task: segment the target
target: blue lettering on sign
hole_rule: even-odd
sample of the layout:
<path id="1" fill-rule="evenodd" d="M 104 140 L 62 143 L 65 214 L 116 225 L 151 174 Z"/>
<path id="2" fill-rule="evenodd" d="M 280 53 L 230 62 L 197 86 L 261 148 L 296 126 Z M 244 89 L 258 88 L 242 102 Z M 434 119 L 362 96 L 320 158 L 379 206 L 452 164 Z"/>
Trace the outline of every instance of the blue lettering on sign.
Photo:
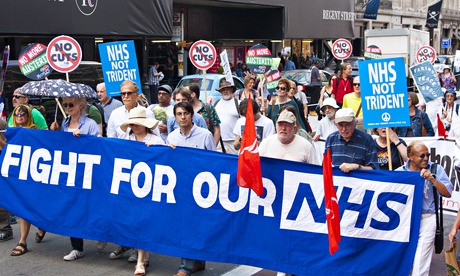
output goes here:
<path id="1" fill-rule="evenodd" d="M 388 192 L 383 192 L 385 193 L 380 194 L 377 200 L 377 205 L 378 209 L 382 211 L 386 215 L 388 216 L 389 220 L 388 222 L 384 222 L 376 220 L 377 219 L 372 218 L 370 225 L 371 227 L 376 229 L 389 231 L 395 229 L 399 226 L 400 222 L 400 217 L 398 213 L 394 210 L 388 206 L 388 202 L 392 201 L 397 202 L 403 204 L 407 204 L 408 196 L 404 194 Z"/>

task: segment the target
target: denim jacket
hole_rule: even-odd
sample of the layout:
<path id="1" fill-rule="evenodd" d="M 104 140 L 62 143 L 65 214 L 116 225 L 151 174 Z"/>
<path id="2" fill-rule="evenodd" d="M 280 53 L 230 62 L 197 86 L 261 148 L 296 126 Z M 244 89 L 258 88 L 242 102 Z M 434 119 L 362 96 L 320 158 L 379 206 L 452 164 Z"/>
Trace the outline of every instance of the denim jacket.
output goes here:
<path id="1" fill-rule="evenodd" d="M 411 125 L 411 127 L 413 131 L 413 136 L 416 137 L 421 137 L 422 135 L 422 131 L 421 116 L 423 119 L 423 124 L 426 129 L 426 136 L 434 136 L 434 130 L 432 126 L 431 122 L 427 114 L 424 112 L 418 109 L 416 109 L 415 115 L 410 117 Z M 407 134 L 409 127 L 399 127 L 397 131 L 399 137 L 407 137 Z"/>

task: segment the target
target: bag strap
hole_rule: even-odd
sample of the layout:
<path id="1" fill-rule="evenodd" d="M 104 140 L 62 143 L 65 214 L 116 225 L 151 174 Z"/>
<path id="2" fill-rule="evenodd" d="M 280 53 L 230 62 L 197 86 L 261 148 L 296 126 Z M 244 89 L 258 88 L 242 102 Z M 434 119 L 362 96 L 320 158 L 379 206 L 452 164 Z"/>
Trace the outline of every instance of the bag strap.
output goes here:
<path id="1" fill-rule="evenodd" d="M 356 117 L 358 117 L 358 115 L 359 115 L 362 108 L 362 101 L 359 105 L 359 107 L 356 114 Z"/>
<path id="2" fill-rule="evenodd" d="M 443 215 L 442 198 L 443 197 L 439 196 L 437 191 L 433 186 L 433 193 L 435 206 L 436 220 L 436 229 L 439 230 L 443 228 Z M 431 172 L 432 176 L 436 179 L 437 165 L 437 163 L 433 163 L 431 166 Z M 438 212 L 438 206 L 439 208 L 439 215 Z M 439 203 L 439 202 L 441 202 L 440 206 Z"/>
<path id="3" fill-rule="evenodd" d="M 422 115 L 422 111 L 418 111 L 420 112 L 419 115 L 420 115 L 421 127 L 421 128 L 423 132 L 424 124 Z"/>

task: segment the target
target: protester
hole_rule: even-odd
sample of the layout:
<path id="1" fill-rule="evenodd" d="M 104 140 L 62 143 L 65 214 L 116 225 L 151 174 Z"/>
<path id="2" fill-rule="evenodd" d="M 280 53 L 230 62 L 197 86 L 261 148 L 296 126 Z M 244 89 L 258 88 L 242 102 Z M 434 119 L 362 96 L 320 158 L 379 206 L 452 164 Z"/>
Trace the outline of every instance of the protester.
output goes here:
<path id="1" fill-rule="evenodd" d="M 123 105 L 124 104 L 120 101 L 107 95 L 105 83 L 101 83 L 97 84 L 96 88 L 99 99 L 104 111 L 104 120 L 107 125 L 112 111 L 119 107 Z"/>
<path id="2" fill-rule="evenodd" d="M 192 99 L 190 90 L 186 87 L 179 87 L 174 90 L 173 95 L 173 99 L 176 104 L 182 102 L 186 102 L 191 103 Z M 200 114 L 196 113 L 195 112 L 192 118 L 194 124 L 199 127 L 207 129 L 207 125 L 204 119 Z M 167 125 L 168 129 L 168 133 L 170 133 L 176 129 L 180 127 L 174 116 L 168 118 Z"/>
<path id="3" fill-rule="evenodd" d="M 276 123 L 277 133 L 267 137 L 260 143 L 259 150 L 260 155 L 268 157 L 294 161 L 315 164 L 317 163 L 313 147 L 311 143 L 296 134 L 298 126 L 297 123 L 297 118 L 295 114 L 289 111 L 282 111 L 279 116 Z"/>
<path id="4" fill-rule="evenodd" d="M 290 80 L 290 88 L 288 93 L 288 97 L 293 100 L 297 102 L 296 103 L 300 112 L 300 116 L 303 118 L 308 118 L 308 102 L 306 94 L 300 90 L 298 84 L 294 81 Z"/>
<path id="5" fill-rule="evenodd" d="M 459 228 L 460 228 L 460 208 L 457 213 L 457 215 L 454 224 L 453 224 L 450 232 L 448 236 L 450 242 L 454 242 L 456 240 L 456 236 Z"/>
<path id="6" fill-rule="evenodd" d="M 270 135 L 275 134 L 275 127 L 272 121 L 260 113 L 260 109 L 259 105 L 255 102 L 251 101 L 253 109 L 256 132 L 257 139 L 259 143 L 264 139 Z M 248 99 L 244 99 L 239 106 L 239 112 L 241 116 L 237 121 L 233 130 L 234 135 L 235 133 L 234 147 L 237 151 L 240 149 L 242 137 L 246 121 L 246 112 L 248 103 Z"/>
<path id="7" fill-rule="evenodd" d="M 441 165 L 437 164 L 435 176 L 432 174 L 431 170 L 434 163 L 429 161 L 430 155 L 428 148 L 422 141 L 412 141 L 407 148 L 407 153 L 408 159 L 403 166 L 396 169 L 398 171 L 406 171 L 419 172 L 421 177 L 425 178 L 424 185 L 424 193 L 422 207 L 422 216 L 421 220 L 417 246 L 414 261 L 412 266 L 411 275 L 429 275 L 430 268 L 434 247 L 434 243 L 436 228 L 436 221 L 434 195 L 433 188 L 439 194 L 447 198 L 451 197 L 453 186 L 449 178 L 444 169 Z"/>
<path id="8" fill-rule="evenodd" d="M 455 90 L 450 88 L 445 91 L 444 95 L 445 103 L 439 109 L 437 113 L 438 114 L 445 128 L 446 132 L 446 134 L 448 134 L 451 128 L 453 120 L 457 118 L 460 118 L 459 113 L 459 109 L 460 105 L 459 104 L 455 102 L 456 98 L 456 92 Z"/>
<path id="9" fill-rule="evenodd" d="M 121 84 L 120 88 L 123 105 L 117 108 L 112 112 L 108 122 L 107 129 L 107 137 L 114 138 L 125 139 L 127 134 L 120 129 L 121 124 L 127 120 L 129 116 L 129 111 L 133 108 L 139 105 L 138 101 L 139 95 L 139 89 L 136 83 L 130 80 L 126 80 Z M 155 118 L 155 117 L 152 111 L 148 110 L 147 115 L 148 118 Z M 154 131 L 158 134 L 158 129 Z"/>
<path id="10" fill-rule="evenodd" d="M 157 96 L 160 79 L 159 81 L 159 78 L 161 74 L 162 76 L 162 72 L 158 72 L 159 64 L 158 62 L 154 62 L 149 71 L 148 77 L 148 81 L 150 90 L 150 100 L 151 104 L 155 104 L 158 103 L 158 94 Z"/>
<path id="11" fill-rule="evenodd" d="M 318 120 L 319 122 L 322 118 L 324 114 L 322 110 L 321 112 L 321 108 L 323 105 L 323 101 L 328 98 L 332 97 L 332 81 L 335 77 L 334 75 L 330 75 L 328 78 L 328 81 L 326 85 L 322 87 L 321 92 L 320 90 L 320 95 L 318 104 L 316 108 L 316 112 L 318 115 Z"/>
<path id="12" fill-rule="evenodd" d="M 335 99 L 331 98 L 327 98 L 322 102 L 321 111 L 322 113 L 326 115 L 326 119 L 319 121 L 318 126 L 318 130 L 317 128 L 314 138 L 313 136 L 313 141 L 318 141 L 320 138 L 325 139 L 332 133 L 338 130 L 336 126 L 334 121 L 336 112 L 340 109 L 335 100 Z"/>
<path id="13" fill-rule="evenodd" d="M 29 105 L 29 99 L 28 95 L 21 93 L 21 88 L 18 88 L 14 90 L 12 97 L 12 103 L 13 107 L 15 107 L 20 104 L 26 105 L 30 106 L 29 107 L 32 111 L 32 115 L 34 124 L 38 126 L 39 128 L 44 130 L 48 129 L 48 126 L 45 119 L 43 115 L 40 111 L 33 107 Z M 13 124 L 13 118 L 12 113 L 11 113 L 7 120 L 8 124 L 8 126 L 12 126 Z"/>
<path id="14" fill-rule="evenodd" d="M 19 104 L 14 109 L 12 113 L 13 119 L 13 127 L 21 127 L 35 129 L 39 129 L 39 127 L 33 123 L 33 118 L 32 111 L 27 105 Z M 28 252 L 27 242 L 27 238 L 30 230 L 31 224 L 25 220 L 21 218 L 20 221 L 20 238 L 18 243 L 12 251 L 10 255 L 13 256 L 19 256 L 24 254 Z M 42 240 L 45 234 L 44 230 L 39 230 L 36 237 L 41 236 L 40 241 Z"/>
<path id="15" fill-rule="evenodd" d="M 279 112 L 282 107 L 289 104 L 295 107 L 298 115 L 300 112 L 296 102 L 288 97 L 288 91 L 291 86 L 290 81 L 286 78 L 281 78 L 278 82 L 276 89 L 277 97 L 272 97 L 272 99 L 268 106 L 267 112 L 267 116 L 275 123 Z M 306 129 L 303 119 L 297 116 L 297 120 L 300 124 L 305 131 Z"/>
<path id="16" fill-rule="evenodd" d="M 208 103 L 204 103 L 199 100 L 200 94 L 200 85 L 197 83 L 192 83 L 187 86 L 191 94 L 191 103 L 194 109 L 194 112 L 201 115 L 205 121 L 208 129 L 213 135 L 216 145 L 218 145 L 220 141 L 221 137 L 221 131 L 220 126 L 221 122 L 217 113 L 214 107 Z"/>
<path id="17" fill-rule="evenodd" d="M 427 114 L 423 111 L 419 110 L 416 106 L 419 102 L 419 100 L 415 92 L 408 92 L 408 101 L 410 120 L 411 125 L 408 127 L 399 127 L 397 131 L 399 137 L 415 137 L 430 136 L 434 136 L 434 130 L 432 126 L 431 122 Z M 426 135 L 422 135 L 423 129 L 427 130 L 426 131 Z"/>
<path id="18" fill-rule="evenodd" d="M 296 120 L 297 128 L 296 134 L 312 143 L 312 138 L 308 133 L 307 131 L 302 128 L 299 122 L 299 120 Z M 297 109 L 295 106 L 291 105 L 284 105 L 280 110 L 279 114 L 286 111 L 292 112 L 296 117 L 297 118 L 299 118 L 302 117 L 297 114 Z"/>
<path id="19" fill-rule="evenodd" d="M 11 225 L 11 216 L 9 212 L 2 207 L 0 205 L 0 243 L 3 242 L 10 240 L 13 238 L 13 231 Z M 0 132 L 0 154 L 6 144 L 6 139 L 3 133 Z M 7 125 L 6 121 L 0 118 L 0 130 L 6 130 L 4 129 L 8 126 Z"/>
<path id="20" fill-rule="evenodd" d="M 214 106 L 219 117 L 221 121 L 221 133 L 223 144 L 223 146 L 219 145 L 217 149 L 218 151 L 225 152 L 231 154 L 238 154 L 234 147 L 235 133 L 234 135 L 233 130 L 237 121 L 240 117 L 239 111 L 239 101 L 234 96 L 235 91 L 236 87 L 227 81 L 223 81 L 220 86 L 220 87 L 215 90 L 219 91 L 222 95 L 222 98 L 215 103 Z"/>
<path id="21" fill-rule="evenodd" d="M 171 104 L 172 92 L 172 88 L 167 84 L 165 84 L 158 87 L 158 104 L 153 104 L 148 107 L 154 114 L 156 119 L 159 121 L 158 129 L 163 140 L 166 141 L 168 133 L 167 122 L 168 118 L 173 118 L 173 105 Z M 160 110 L 166 112 L 166 117 L 164 118 L 160 115 Z"/>
<path id="22" fill-rule="evenodd" d="M 352 80 L 353 84 L 353 92 L 348 94 L 344 95 L 343 100 L 343 108 L 351 108 L 355 114 L 357 122 L 357 127 L 361 130 L 365 131 L 363 124 L 363 120 L 362 103 L 360 85 L 360 80 L 359 76 L 357 76 Z"/>
<path id="23" fill-rule="evenodd" d="M 140 107 L 136 107 L 131 109 L 129 113 L 129 117 L 127 121 L 123 123 L 120 127 L 123 131 L 128 131 L 128 126 L 130 129 L 127 138 L 129 140 L 137 141 L 145 143 L 147 146 L 154 145 L 165 145 L 163 139 L 153 133 L 155 132 L 151 131 L 157 126 L 159 122 L 155 119 L 151 118 L 147 118 L 146 113 L 146 109 Z M 135 267 L 135 271 L 134 275 L 145 275 L 145 271 L 149 264 L 149 256 L 147 251 L 140 249 L 138 249 L 137 263 Z"/>
<path id="24" fill-rule="evenodd" d="M 289 57 L 285 63 L 284 67 L 284 71 L 286 71 L 295 70 L 296 68 L 295 64 L 292 59 L 294 58 L 290 57 Z"/>
<path id="25" fill-rule="evenodd" d="M 375 146 L 377 153 L 377 157 L 379 169 L 384 170 L 389 170 L 389 157 L 387 139 L 387 133 L 390 139 L 391 157 L 391 161 L 393 170 L 403 165 L 406 160 L 408 159 L 406 145 L 405 141 L 398 137 L 396 132 L 396 128 L 377 128 L 373 130 L 373 134 L 378 136 L 374 141 Z"/>
<path id="26" fill-rule="evenodd" d="M 341 64 L 338 74 L 337 78 L 334 78 L 332 82 L 332 96 L 336 101 L 339 106 L 342 107 L 343 103 L 343 97 L 347 94 L 352 92 L 353 90 L 352 83 L 352 79 L 351 75 L 352 71 L 352 67 L 350 63 L 345 62 Z"/>
<path id="27" fill-rule="evenodd" d="M 63 121 L 60 130 L 67 132 L 72 132 L 74 136 L 78 137 L 82 134 L 97 136 L 101 135 L 100 129 L 96 122 L 85 115 L 87 104 L 86 99 L 82 98 L 63 98 L 62 105 L 69 116 Z M 84 256 L 83 247 L 83 239 L 81 238 L 71 237 L 70 239 L 73 250 L 67 255 L 63 259 L 67 261 L 75 260 Z M 51 124 L 50 129 L 55 130 L 59 129 L 58 123 L 56 121 Z"/>
<path id="28" fill-rule="evenodd" d="M 234 96 L 234 98 L 238 99 L 239 103 L 243 100 L 248 98 L 251 93 L 252 96 L 252 100 L 255 101 L 261 106 L 262 102 L 259 91 L 253 88 L 256 82 L 256 77 L 251 74 L 244 77 L 244 88 L 239 89 L 235 91 Z"/>
<path id="29" fill-rule="evenodd" d="M 188 102 L 178 102 L 174 107 L 174 115 L 179 127 L 168 135 L 168 141 L 172 147 L 176 146 L 180 146 L 201 149 L 215 151 L 216 147 L 212 134 L 205 128 L 197 127 L 193 122 L 192 118 L 194 115 L 194 111 L 192 105 Z M 174 276 L 188 276 L 195 272 L 197 272 L 205 269 L 205 263 L 204 261 L 182 258 L 179 271 Z"/>
<path id="30" fill-rule="evenodd" d="M 378 169 L 377 157 L 372 136 L 356 128 L 357 121 L 354 113 L 351 108 L 342 108 L 336 112 L 334 120 L 338 131 L 334 132 L 327 137 L 325 148 L 326 153 L 330 148 L 333 165 L 339 167 L 343 172 L 347 173 L 353 170 L 367 170 Z"/>
<path id="31" fill-rule="evenodd" d="M 455 92 L 457 80 L 455 76 L 452 72 L 451 74 L 451 69 L 449 65 L 444 65 L 443 71 L 441 74 L 440 79 L 441 83 L 441 87 L 447 89 L 453 89 Z"/>

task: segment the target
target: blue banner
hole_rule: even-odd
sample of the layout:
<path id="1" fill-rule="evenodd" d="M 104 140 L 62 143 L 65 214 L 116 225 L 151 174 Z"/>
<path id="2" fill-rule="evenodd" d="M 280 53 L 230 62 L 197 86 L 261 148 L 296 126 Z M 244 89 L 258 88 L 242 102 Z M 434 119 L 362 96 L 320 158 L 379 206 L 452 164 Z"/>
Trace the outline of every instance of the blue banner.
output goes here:
<path id="1" fill-rule="evenodd" d="M 398 127 L 410 125 L 410 120 L 408 102 L 408 98 L 404 59 L 402 57 L 396 58 L 381 59 L 361 61 L 358 63 L 361 87 L 362 107 L 364 124 L 364 128 Z"/>
<path id="2" fill-rule="evenodd" d="M 380 0 L 372 0 L 367 3 L 365 11 L 363 15 L 364 20 L 365 19 L 369 19 L 373 20 L 377 19 L 377 16 L 380 3 Z"/>
<path id="3" fill-rule="evenodd" d="M 429 61 L 428 61 L 415 65 L 411 67 L 410 66 L 410 70 L 417 88 L 422 94 L 424 98 L 426 103 L 427 103 L 440 97 L 443 97 L 443 93 L 441 89 L 440 83 L 436 71 L 433 66 Z"/>
<path id="4" fill-rule="evenodd" d="M 304 275 L 408 275 L 413 261 L 418 238 L 423 188 L 423 179 L 416 172 L 358 171 L 346 174 L 337 169 L 333 170 L 340 210 L 342 239 L 339 249 L 333 256 L 329 255 L 324 200 L 322 168 L 319 166 L 262 157 L 262 170 L 265 193 L 261 199 L 251 191 L 236 184 L 237 156 L 189 148 L 158 146 L 147 147 L 139 142 L 90 136 L 74 137 L 71 133 L 13 128 L 7 128 L 8 143 L 1 156 L 0 201 L 5 208 L 44 230 L 59 234 L 115 243 L 173 256 L 229 263 L 245 264 L 280 271 Z"/>
<path id="5" fill-rule="evenodd" d="M 98 45 L 106 89 L 108 96 L 120 96 L 120 85 L 127 79 L 131 80 L 137 84 L 139 88 L 139 93 L 142 93 L 142 85 L 139 72 L 135 48 L 133 41 L 123 41 L 119 42 L 103 43 Z"/>

